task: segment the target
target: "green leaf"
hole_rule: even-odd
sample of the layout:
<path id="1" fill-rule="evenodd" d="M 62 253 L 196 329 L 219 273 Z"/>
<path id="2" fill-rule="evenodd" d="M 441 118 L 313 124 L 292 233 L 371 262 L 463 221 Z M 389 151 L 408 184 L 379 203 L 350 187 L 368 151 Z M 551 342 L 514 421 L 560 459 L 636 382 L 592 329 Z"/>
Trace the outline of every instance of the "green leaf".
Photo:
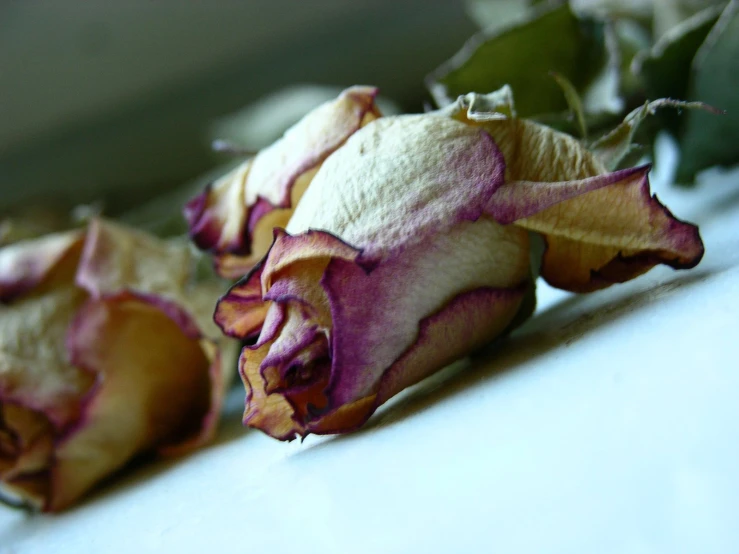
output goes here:
<path id="1" fill-rule="evenodd" d="M 665 107 L 670 107 L 679 110 L 685 109 L 702 110 L 715 114 L 719 111 L 701 102 L 686 102 L 663 98 L 645 104 L 629 113 L 625 118 L 623 122 L 610 132 L 591 144 L 589 148 L 604 164 L 610 170 L 615 170 L 624 159 L 628 155 L 633 151 L 634 146 L 632 142 L 639 126 L 648 116 L 654 114 L 656 110 Z"/>
<path id="2" fill-rule="evenodd" d="M 681 156 L 676 178 L 680 182 L 691 182 L 698 171 L 716 165 L 731 165 L 739 162 L 739 2 L 732 0 L 712 29 L 693 60 L 693 70 L 687 98 L 699 99 L 726 111 L 726 115 L 719 117 L 699 112 L 687 114 L 680 135 Z"/>
<path id="3" fill-rule="evenodd" d="M 516 91 L 516 106 L 519 117 L 529 117 L 539 114 L 567 110 L 567 103 L 558 86 L 549 76 L 549 72 L 554 71 L 568 79 L 578 92 L 582 92 L 596 77 L 606 64 L 608 57 L 605 41 L 604 24 L 591 18 L 578 18 L 566 4 L 546 11 L 536 10 L 532 18 L 507 28 L 482 33 L 473 37 L 458 54 L 427 77 L 427 85 L 437 104 L 441 107 L 453 102 L 458 96 L 472 92 L 488 93 L 508 84 Z"/>
<path id="4" fill-rule="evenodd" d="M 617 19 L 613 25 L 619 60 L 619 65 L 620 95 L 627 104 L 637 99 L 644 100 L 644 86 L 640 75 L 636 74 L 632 69 L 634 61 L 637 56 L 649 51 L 652 44 L 651 37 L 645 27 L 632 19 Z"/>
<path id="5" fill-rule="evenodd" d="M 647 97 L 652 98 L 673 98 L 697 100 L 688 96 L 691 64 L 698 50 L 718 18 L 721 10 L 714 7 L 702 11 L 673 28 L 666 34 L 649 50 L 645 50 L 636 56 L 633 63 L 634 72 L 640 77 Z M 659 124 L 674 135 L 678 134 L 684 119 L 675 113 L 666 113 L 659 116 Z"/>
<path id="6" fill-rule="evenodd" d="M 580 136 L 583 140 L 587 140 L 587 128 L 583 106 L 579 95 L 573 84 L 565 77 L 555 72 L 549 73 L 555 81 L 561 88 L 571 112 L 573 114 Z"/>
<path id="7" fill-rule="evenodd" d="M 466 0 L 465 5 L 468 15 L 481 27 L 491 31 L 497 28 L 502 28 L 510 25 L 521 19 L 525 18 L 531 9 L 532 6 L 525 0 Z"/>
<path id="8" fill-rule="evenodd" d="M 662 37 L 680 24 L 702 10 L 710 6 L 719 6 L 720 9 L 727 4 L 727 0 L 649 0 L 652 5 L 652 33 L 655 38 Z"/>

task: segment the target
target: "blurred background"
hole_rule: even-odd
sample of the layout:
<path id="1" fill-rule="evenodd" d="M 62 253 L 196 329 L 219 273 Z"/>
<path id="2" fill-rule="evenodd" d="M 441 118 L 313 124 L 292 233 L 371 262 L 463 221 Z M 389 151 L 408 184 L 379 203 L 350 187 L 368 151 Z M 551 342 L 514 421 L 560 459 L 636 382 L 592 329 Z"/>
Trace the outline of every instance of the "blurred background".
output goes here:
<path id="1" fill-rule="evenodd" d="M 37 0 L 0 1 L 0 215 L 32 204 L 61 208 L 100 200 L 106 213 L 114 215 L 197 176 L 223 160 L 210 150 L 214 122 L 277 90 L 301 84 L 328 85 L 341 88 L 353 84 L 379 85 L 382 95 L 406 111 L 421 111 L 428 96 L 423 86 L 424 75 L 454 54 L 477 27 L 465 13 L 464 3 L 452 0 L 269 0 L 217 0 L 194 2 L 175 0 Z M 290 91 L 276 109 L 289 112 Z M 325 93 L 315 88 L 314 101 L 318 102 Z M 275 113 L 275 118 L 291 119 L 291 113 Z"/>

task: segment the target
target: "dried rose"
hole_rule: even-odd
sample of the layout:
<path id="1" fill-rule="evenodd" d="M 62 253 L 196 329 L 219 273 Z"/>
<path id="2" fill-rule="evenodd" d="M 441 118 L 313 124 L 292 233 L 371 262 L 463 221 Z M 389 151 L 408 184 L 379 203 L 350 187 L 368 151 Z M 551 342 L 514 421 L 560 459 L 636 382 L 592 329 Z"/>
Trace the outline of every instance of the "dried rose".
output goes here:
<path id="1" fill-rule="evenodd" d="M 185 214 L 190 230 L 191 237 L 197 246 L 212 253 L 217 272 L 226 278 L 239 278 L 256 264 L 270 247 L 273 227 L 286 225 L 300 197 L 325 159 L 359 129 L 381 115 L 374 102 L 377 92 L 376 88 L 356 86 L 345 90 L 335 100 L 323 104 L 309 113 L 286 132 L 282 138 L 206 188 L 205 192 L 195 197 L 186 205 Z"/>
<path id="2" fill-rule="evenodd" d="M 93 220 L 86 231 L 72 231 L 16 243 L 0 250 L 0 487 L 9 503 L 12 498 L 50 512 L 67 508 L 98 482 L 141 452 L 183 453 L 206 442 L 215 431 L 224 386 L 219 350 L 211 337 L 219 333 L 209 318 L 217 294 L 205 287 L 190 287 L 189 272 L 192 266 L 187 245 L 167 243 L 107 221 Z"/>
<path id="3" fill-rule="evenodd" d="M 247 392 L 244 422 L 285 441 L 311 433 L 335 433 L 354 430 L 393 395 L 486 343 L 521 318 L 522 300 L 532 283 L 529 253 L 529 230 L 539 233 L 547 244 L 540 272 L 550 284 L 573 291 L 589 291 L 633 278 L 659 263 L 685 269 L 698 263 L 704 250 L 696 227 L 678 220 L 650 194 L 646 166 L 608 173 L 599 160 L 571 137 L 515 117 L 509 89 L 488 96 L 468 95 L 449 108 L 436 113 L 380 118 L 361 129 L 323 163 L 284 231 L 276 230 L 274 242 L 263 262 L 229 290 L 216 307 L 216 321 L 228 336 L 258 339 L 242 351 L 239 370 Z"/>

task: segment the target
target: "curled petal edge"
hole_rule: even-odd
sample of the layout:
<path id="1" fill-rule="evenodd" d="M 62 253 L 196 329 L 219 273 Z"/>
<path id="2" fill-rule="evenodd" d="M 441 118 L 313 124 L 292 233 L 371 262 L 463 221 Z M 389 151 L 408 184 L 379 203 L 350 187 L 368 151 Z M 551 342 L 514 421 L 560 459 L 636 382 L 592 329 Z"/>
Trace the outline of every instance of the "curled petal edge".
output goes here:
<path id="1" fill-rule="evenodd" d="M 222 179 L 208 185 L 204 192 L 190 200 L 183 209 L 193 242 L 202 250 L 210 252 L 214 257 L 214 265 L 219 274 L 227 278 L 239 278 L 251 269 L 261 258 L 268 247 L 269 233 L 275 227 L 285 227 L 292 211 L 323 161 L 366 123 L 381 116 L 375 104 L 378 88 L 364 86 L 356 86 L 345 90 L 337 99 L 314 110 L 287 132 L 284 137 L 243 164 Z M 315 133 L 320 126 L 321 132 Z"/>
<path id="2" fill-rule="evenodd" d="M 575 181 L 552 183 L 518 181 L 507 183 L 492 196 L 486 211 L 500 223 L 514 225 L 542 234 L 546 245 L 541 274 L 553 286 L 576 292 L 588 292 L 632 279 L 661 263 L 676 269 L 688 269 L 696 266 L 703 257 L 704 248 L 697 226 L 677 219 L 650 191 L 648 175 L 651 166 L 646 165 Z"/>
<path id="3" fill-rule="evenodd" d="M 121 467 L 140 451 L 136 448 L 124 446 L 124 451 L 129 452 L 123 459 L 110 460 L 111 467 L 96 468 L 92 474 L 80 477 L 85 460 L 77 459 L 73 453 L 77 440 L 94 428 L 114 426 L 119 418 L 126 422 L 126 414 L 112 414 L 107 411 L 115 406 L 100 399 L 112 391 L 98 368 L 90 365 L 86 351 L 86 341 L 91 339 L 86 325 L 96 325 L 92 320 L 95 311 L 106 305 L 113 306 L 132 302 L 150 307 L 173 322 L 186 339 L 197 340 L 203 356 L 208 362 L 207 377 L 210 387 L 207 410 L 199 419 L 197 428 L 171 442 L 155 444 L 148 447 L 165 456 L 178 456 L 194 449 L 209 441 L 214 436 L 224 393 L 222 383 L 223 377 L 219 352 L 211 340 L 204 338 L 188 313 L 174 303 L 156 296 L 123 291 L 97 299 L 92 299 L 82 306 L 69 327 L 67 338 L 67 347 L 74 365 L 97 375 L 97 381 L 83 398 L 81 416 L 57 437 L 54 444 L 54 451 L 48 471 L 49 492 L 42 510 L 52 512 L 64 509 L 89 488 L 112 471 Z"/>
<path id="4" fill-rule="evenodd" d="M 261 429 L 277 439 L 288 440 L 311 433 L 324 434 L 350 431 L 362 425 L 378 407 L 393 395 L 486 343 L 506 329 L 518 311 L 528 285 L 524 284 L 511 288 L 482 287 L 458 294 L 442 308 L 419 322 L 417 337 L 409 348 L 385 370 L 373 394 L 327 409 L 316 420 L 305 422 L 295 416 L 297 407 L 280 394 L 269 394 L 260 386 L 266 377 L 250 365 L 251 359 L 261 360 L 267 356 L 271 341 L 275 339 L 284 321 L 285 313 L 280 302 L 292 301 L 296 298 L 287 294 L 279 298 L 265 299 L 262 290 L 272 292 L 280 283 L 272 285 L 265 272 L 279 274 L 282 269 L 306 258 L 325 257 L 324 269 L 328 266 L 333 254 L 340 253 L 339 259 L 356 262 L 360 257 L 360 252 L 343 243 L 328 233 L 315 231 L 295 236 L 286 235 L 289 240 L 279 242 L 260 268 L 232 287 L 219 303 L 215 321 L 232 336 L 255 336 L 255 331 L 263 331 L 256 344 L 244 348 L 240 360 L 240 373 L 247 392 L 244 424 Z M 231 316 L 234 312 L 250 322 L 245 325 L 233 324 Z M 285 232 L 279 231 L 276 236 L 285 238 Z M 433 344 L 443 344 L 442 348 L 434 349 Z M 296 242 L 304 243 L 298 248 Z"/>
<path id="5" fill-rule="evenodd" d="M 62 232 L 40 238 L 23 241 L 0 248 L 0 303 L 8 303 L 33 290 L 49 277 L 58 266 L 68 259 L 75 258 L 80 255 L 85 234 L 81 231 Z"/>

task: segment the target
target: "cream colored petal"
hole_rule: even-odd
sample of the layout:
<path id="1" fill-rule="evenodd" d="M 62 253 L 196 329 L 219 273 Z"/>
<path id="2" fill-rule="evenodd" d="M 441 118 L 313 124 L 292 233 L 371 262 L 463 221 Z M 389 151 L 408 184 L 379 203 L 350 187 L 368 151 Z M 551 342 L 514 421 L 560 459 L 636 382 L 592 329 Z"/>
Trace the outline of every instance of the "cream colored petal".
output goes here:
<path id="1" fill-rule="evenodd" d="M 76 364 L 94 370 L 99 376 L 96 386 L 89 396 L 81 419 L 57 447 L 52 476 L 51 496 L 47 509 L 55 511 L 64 508 L 77 499 L 100 479 L 121 467 L 137 453 L 179 443 L 201 432 L 202 422 L 210 410 L 212 384 L 209 372 L 210 362 L 199 341 L 183 331 L 180 325 L 155 306 L 132 296 L 124 296 L 88 303 L 76 318 L 74 331 L 70 335 L 70 351 Z"/>
<path id="2" fill-rule="evenodd" d="M 416 242 L 424 240 L 431 234 L 442 233 L 464 220 L 474 221 L 481 215 L 485 200 L 502 184 L 504 164 L 499 151 L 488 135 L 480 130 L 447 118 L 422 115 L 408 115 L 378 119 L 354 134 L 341 149 L 326 160 L 303 197 L 287 227 L 290 234 L 302 233 L 311 229 L 327 231 L 354 247 L 362 249 L 364 258 L 378 260 L 397 248 L 407 248 Z"/>
<path id="3" fill-rule="evenodd" d="M 95 219 L 89 224 L 82 256 L 76 278 L 77 284 L 96 297 L 128 289 L 144 293 L 169 296 L 178 294 L 189 281 L 193 265 L 190 252 L 186 243 L 177 241 L 165 241 L 143 232 L 103 219 Z"/>
<path id="4" fill-rule="evenodd" d="M 360 128 L 381 115 L 374 102 L 377 91 L 374 87 L 355 86 L 345 90 L 334 100 L 321 105 L 288 130 L 283 137 L 231 172 L 208 187 L 205 192 L 191 200 L 184 209 L 193 241 L 202 249 L 213 252 L 217 271 L 226 278 L 238 278 L 245 274 L 267 251 L 271 242 L 271 232 L 274 226 L 284 226 L 322 162 Z"/>
<path id="5" fill-rule="evenodd" d="M 42 285 L 49 287 L 58 282 L 71 281 L 80 253 L 84 234 L 80 231 L 69 231 L 21 241 L 0 248 L 0 304 L 9 302 L 36 289 Z"/>
<path id="6" fill-rule="evenodd" d="M 506 163 L 506 181 L 520 180 L 525 181 L 552 182 L 575 180 L 606 173 L 606 168 L 598 159 L 576 140 L 570 136 L 534 122 L 521 119 L 503 119 L 479 124 L 491 135 L 502 152 Z"/>
<path id="7" fill-rule="evenodd" d="M 650 192 L 647 175 L 648 167 L 605 175 L 586 181 L 591 182 L 602 181 L 605 185 L 572 197 L 527 217 L 515 220 L 515 225 L 542 234 L 547 245 L 540 274 L 553 286 L 577 292 L 587 292 L 631 279 L 647 271 L 657 264 L 666 264 L 678 269 L 694 267 L 701 259 L 704 249 L 696 226 L 679 221 Z M 500 192 L 504 193 L 506 188 L 527 188 L 529 198 L 551 195 L 557 184 L 514 183 L 506 185 Z M 577 181 L 559 184 L 565 188 L 578 189 Z"/>
<path id="8" fill-rule="evenodd" d="M 0 498 L 8 492 L 20 504 L 38 509 L 42 509 L 49 490 L 49 469 L 51 464 L 56 433 L 46 417 L 41 413 L 16 404 L 0 402 Z"/>
<path id="9" fill-rule="evenodd" d="M 65 344 L 66 331 L 72 317 L 85 300 L 86 294 L 70 284 L 44 293 L 26 297 L 8 306 L 0 306 L 0 401 L 10 401 L 42 412 L 50 419 L 57 429 L 62 429 L 78 417 L 80 398 L 89 388 L 94 380 L 93 375 L 70 365 Z"/>
<path id="10" fill-rule="evenodd" d="M 533 122 L 512 117 L 512 97 L 503 90 L 490 95 L 468 95 L 459 99 L 456 104 L 438 113 L 483 129 L 493 137 L 505 160 L 506 184 L 492 195 L 488 212 L 502 223 L 512 223 L 543 235 L 547 245 L 541 275 L 555 286 L 579 292 L 594 290 L 638 276 L 660 262 L 678 268 L 689 268 L 697 264 L 704 252 L 696 227 L 677 220 L 650 192 L 646 168 L 610 173 L 600 159 L 572 137 Z"/>
<path id="11" fill-rule="evenodd" d="M 272 436 L 279 439 L 290 440 L 297 434 L 304 434 L 304 426 L 293 418 L 294 409 L 282 394 L 268 394 L 265 389 L 266 383 L 260 372 L 261 362 L 270 350 L 273 340 L 262 345 L 253 349 L 248 347 L 243 350 L 240 359 L 239 371 L 246 390 L 246 406 L 243 419 L 245 424 L 254 427 L 265 430 Z"/>
<path id="12" fill-rule="evenodd" d="M 505 181 L 519 180 L 523 181 L 554 182 L 582 179 L 608 172 L 602 162 L 573 137 L 532 121 L 516 118 L 513 104 L 513 92 L 506 86 L 498 91 L 488 94 L 472 93 L 459 98 L 456 103 L 433 114 L 443 117 L 449 117 L 475 127 L 481 128 L 490 134 L 501 151 L 506 164 Z"/>
<path id="13" fill-rule="evenodd" d="M 514 226 L 503 226 L 486 217 L 473 222 L 464 221 L 446 234 L 426 236 L 426 240 L 397 252 L 368 271 L 357 262 L 340 255 L 325 261 L 326 251 L 342 252 L 347 247 L 338 239 L 322 231 L 293 236 L 280 235 L 262 269 L 266 278 L 266 292 L 259 298 L 253 286 L 237 284 L 221 302 L 217 318 L 227 329 L 239 329 L 242 309 L 251 318 L 268 305 L 258 345 L 242 351 L 242 376 L 247 392 L 245 422 L 285 441 L 308 432 L 341 432 L 364 421 L 378 405 L 361 399 L 376 395 L 387 371 L 419 341 L 420 321 L 435 314 L 462 293 L 477 289 L 510 291 L 514 297 L 508 303 L 506 294 L 467 306 L 469 318 L 456 311 L 454 317 L 444 317 L 438 326 L 432 326 L 431 340 L 424 339 L 421 354 L 410 354 L 408 363 L 400 363 L 381 401 L 447 363 L 448 353 L 462 355 L 498 334 L 513 319 L 524 293 L 518 288 L 529 279 L 528 233 Z M 277 377 L 269 372 L 278 360 L 289 359 L 314 369 L 315 382 L 301 383 L 299 387 L 274 387 Z M 315 335 L 329 324 L 329 360 L 325 351 L 313 348 Z M 291 319 L 290 303 L 306 306 L 299 319 Z M 472 333 L 468 326 L 462 331 L 448 327 L 473 322 L 482 322 Z M 325 379 L 323 364 L 330 362 L 330 385 Z M 237 317 L 235 327 L 229 320 Z"/>
<path id="14" fill-rule="evenodd" d="M 54 431 L 48 419 L 41 413 L 20 405 L 8 402 L 0 402 L 0 480 L 7 482 L 19 476 L 33 474 L 48 468 L 53 450 Z"/>

